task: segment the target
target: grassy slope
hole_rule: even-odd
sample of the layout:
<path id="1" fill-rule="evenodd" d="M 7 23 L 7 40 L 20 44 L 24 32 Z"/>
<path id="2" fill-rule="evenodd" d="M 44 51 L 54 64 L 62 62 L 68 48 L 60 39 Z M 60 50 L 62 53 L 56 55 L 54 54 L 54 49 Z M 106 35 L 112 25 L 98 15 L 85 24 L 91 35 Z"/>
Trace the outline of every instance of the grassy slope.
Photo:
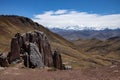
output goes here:
<path id="1" fill-rule="evenodd" d="M 86 54 L 88 55 L 84 54 L 81 53 L 85 53 L 83 51 L 72 43 L 70 42 L 58 35 L 45 28 L 41 25 L 39 25 L 36 23 L 35 23 L 29 19 L 24 17 L 12 16 L 0 16 L 0 51 L 3 52 L 8 52 L 9 50 L 11 37 L 12 38 L 16 32 L 24 33 L 29 31 L 38 30 L 42 31 L 43 32 L 47 35 L 51 45 L 53 51 L 55 49 L 59 49 L 59 50 L 62 55 L 63 60 L 64 62 L 69 64 L 76 68 L 79 67 L 85 67 L 94 66 L 92 67 L 98 66 L 111 64 L 111 62 L 104 60 L 107 58 L 102 56 L 96 55 L 91 55 L 93 56 Z"/>
<path id="2" fill-rule="evenodd" d="M 120 53 L 119 55 L 120 51 L 120 39 L 116 39 L 112 40 L 101 41 L 96 39 L 89 39 L 91 40 L 87 39 L 89 40 L 78 40 L 74 41 L 74 44 L 77 45 L 80 50 L 84 53 L 90 56 L 95 58 L 96 60 L 94 61 L 98 62 L 97 61 L 103 65 L 113 64 L 111 63 L 116 62 L 120 62 Z"/>

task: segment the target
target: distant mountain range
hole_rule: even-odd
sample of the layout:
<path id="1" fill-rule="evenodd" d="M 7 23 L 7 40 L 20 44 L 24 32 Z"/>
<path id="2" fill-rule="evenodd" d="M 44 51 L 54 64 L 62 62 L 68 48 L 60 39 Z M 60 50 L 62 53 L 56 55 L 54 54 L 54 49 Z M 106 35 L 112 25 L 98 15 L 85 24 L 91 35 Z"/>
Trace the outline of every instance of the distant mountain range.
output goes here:
<path id="1" fill-rule="evenodd" d="M 74 26 L 68 26 L 56 27 L 52 27 L 52 29 L 56 29 L 63 30 L 61 29 L 66 30 L 99 30 L 97 28 L 93 27 L 88 27 L 81 25 L 82 26 L 76 25 L 72 25 Z M 99 29 L 103 29 L 105 28 L 101 28 Z"/>
<path id="2" fill-rule="evenodd" d="M 110 29 L 96 30 L 92 28 L 84 28 L 83 30 L 75 29 L 77 30 L 73 29 L 65 29 L 54 28 L 50 29 L 50 30 L 60 35 L 69 40 L 73 40 L 84 39 L 93 39 L 93 38 L 97 39 L 104 40 L 108 39 L 112 37 L 117 37 L 118 36 L 119 38 L 120 34 L 120 28 L 114 29 Z"/>

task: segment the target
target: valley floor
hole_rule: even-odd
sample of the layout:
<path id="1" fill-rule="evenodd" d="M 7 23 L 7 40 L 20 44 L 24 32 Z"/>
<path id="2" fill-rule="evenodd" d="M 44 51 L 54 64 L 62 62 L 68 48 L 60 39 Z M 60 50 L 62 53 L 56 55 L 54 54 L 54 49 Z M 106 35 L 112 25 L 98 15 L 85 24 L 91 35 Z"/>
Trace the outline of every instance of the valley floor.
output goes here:
<path id="1" fill-rule="evenodd" d="M 82 69 L 69 70 L 65 70 L 49 71 L 46 69 L 26 69 L 22 68 L 24 69 L 20 68 L 22 69 L 15 67 L 10 67 L 3 70 L 0 70 L 0 80 L 120 80 L 120 65 L 114 65 L 105 67 L 94 68 Z"/>

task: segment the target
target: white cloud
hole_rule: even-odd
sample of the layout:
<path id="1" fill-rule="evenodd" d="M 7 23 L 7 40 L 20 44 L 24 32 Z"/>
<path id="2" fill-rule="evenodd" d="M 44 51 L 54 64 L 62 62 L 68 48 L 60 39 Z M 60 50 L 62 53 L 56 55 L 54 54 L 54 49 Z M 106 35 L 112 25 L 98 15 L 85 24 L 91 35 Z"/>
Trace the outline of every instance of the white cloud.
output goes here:
<path id="1" fill-rule="evenodd" d="M 35 15 L 33 19 L 34 21 L 39 23 L 47 27 L 51 28 L 55 27 L 60 28 L 68 28 L 68 26 L 72 26 L 76 27 L 75 26 L 80 29 L 84 28 L 85 27 L 92 27 L 96 29 L 110 28 L 112 29 L 116 28 L 120 28 L 120 14 L 114 14 L 106 15 L 94 14 L 90 14 L 86 12 L 80 12 L 76 11 L 72 10 L 74 11 L 62 10 L 59 10 L 55 11 L 48 11 L 44 12 L 46 13 L 40 14 Z"/>
<path id="2" fill-rule="evenodd" d="M 67 10 L 57 10 L 57 11 L 53 13 L 55 14 L 63 14 L 67 13 Z"/>

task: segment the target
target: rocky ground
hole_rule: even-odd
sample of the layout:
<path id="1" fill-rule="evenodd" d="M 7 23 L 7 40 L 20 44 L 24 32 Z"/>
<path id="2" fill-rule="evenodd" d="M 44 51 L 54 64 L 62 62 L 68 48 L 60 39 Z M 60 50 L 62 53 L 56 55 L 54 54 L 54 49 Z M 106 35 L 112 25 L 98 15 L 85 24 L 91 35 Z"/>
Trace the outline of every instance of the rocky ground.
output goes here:
<path id="1" fill-rule="evenodd" d="M 10 67 L 5 69 L 1 69 L 0 72 L 0 80 L 120 80 L 120 65 L 114 65 L 105 67 L 94 68 L 82 69 L 65 70 L 63 70 L 51 71 L 47 69 L 30 69 L 15 67 Z"/>

